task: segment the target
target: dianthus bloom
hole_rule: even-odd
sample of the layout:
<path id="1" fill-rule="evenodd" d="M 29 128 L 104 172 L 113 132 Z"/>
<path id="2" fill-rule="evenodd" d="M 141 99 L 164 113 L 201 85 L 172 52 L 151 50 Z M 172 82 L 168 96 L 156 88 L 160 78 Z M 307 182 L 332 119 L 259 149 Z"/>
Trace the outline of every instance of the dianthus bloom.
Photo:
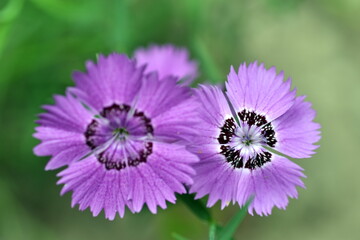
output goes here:
<path id="1" fill-rule="evenodd" d="M 191 184 L 194 171 L 190 164 L 199 160 L 196 156 L 186 150 L 187 139 L 194 133 L 192 127 L 196 120 L 196 106 L 191 97 L 191 89 L 177 84 L 177 78 L 167 77 L 166 81 L 159 81 L 157 74 L 153 73 L 144 75 L 144 67 L 138 68 L 133 60 L 128 59 L 125 55 L 112 54 L 107 57 L 100 55 L 98 63 L 86 62 L 87 73 L 75 72 L 73 76 L 76 86 L 68 91 L 67 96 L 55 96 L 55 105 L 43 107 L 47 112 L 40 115 L 39 125 L 34 136 L 42 141 L 34 150 L 38 156 L 52 155 L 51 159 L 46 166 L 47 170 L 69 165 L 66 169 L 59 173 L 60 179 L 58 183 L 64 185 L 61 194 L 73 190 L 72 207 L 79 203 L 79 209 L 83 210 L 89 207 L 95 217 L 104 209 L 106 218 L 113 220 L 117 212 L 122 217 L 127 206 L 132 212 L 140 212 L 145 202 L 151 212 L 156 213 L 157 205 L 166 209 L 166 201 L 175 202 L 175 193 L 186 193 L 185 184 Z"/>
<path id="2" fill-rule="evenodd" d="M 291 91 L 291 83 L 290 79 L 284 82 L 283 72 L 277 75 L 275 68 L 265 69 L 263 64 L 259 66 L 256 61 L 248 66 L 245 64 L 241 65 L 237 74 L 232 67 L 226 85 L 228 100 L 224 95 L 222 91 L 216 87 L 202 86 L 196 93 L 198 101 L 202 103 L 200 114 L 202 119 L 199 137 L 193 141 L 198 145 L 191 148 L 200 158 L 200 162 L 195 164 L 196 176 L 190 191 L 196 193 L 197 199 L 209 194 L 208 204 L 209 208 L 221 199 L 222 208 L 232 202 L 243 206 L 250 197 L 254 197 L 253 201 L 249 207 L 249 213 L 253 215 L 253 210 L 260 215 L 269 215 L 274 206 L 284 210 L 288 203 L 288 197 L 296 198 L 298 194 L 295 186 L 305 187 L 300 177 L 305 177 L 300 167 L 283 156 L 276 154 L 278 152 L 293 158 L 309 158 L 317 147 L 313 144 L 320 139 L 319 132 L 320 125 L 313 122 L 315 115 L 310 103 L 304 101 L 305 96 L 297 97 L 295 90 Z"/>
<path id="3" fill-rule="evenodd" d="M 146 65 L 146 74 L 154 71 L 158 72 L 160 80 L 167 76 L 174 76 L 178 78 L 178 80 L 187 85 L 191 84 L 193 80 L 197 77 L 198 73 L 198 67 L 196 62 L 189 59 L 189 55 L 188 51 L 184 48 L 178 48 L 172 45 L 164 45 L 162 46 L 152 45 L 147 48 L 140 48 L 135 51 L 134 57 L 137 61 L 138 66 Z"/>

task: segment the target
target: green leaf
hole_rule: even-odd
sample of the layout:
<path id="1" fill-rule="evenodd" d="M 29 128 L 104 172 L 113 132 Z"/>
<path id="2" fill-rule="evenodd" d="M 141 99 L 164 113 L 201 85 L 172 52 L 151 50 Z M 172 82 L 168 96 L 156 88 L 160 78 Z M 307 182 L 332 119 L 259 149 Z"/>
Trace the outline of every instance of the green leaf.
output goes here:
<path id="1" fill-rule="evenodd" d="M 203 10 L 205 6 L 204 2 L 200 1 L 189 0 L 185 0 L 181 2 L 184 4 L 186 11 L 186 18 L 185 18 L 188 22 L 189 27 L 192 29 L 193 33 L 198 33 L 203 25 L 204 21 L 204 12 Z"/>
<path id="2" fill-rule="evenodd" d="M 3 49 L 5 48 L 6 43 L 8 39 L 8 34 L 12 25 L 11 23 L 18 17 L 21 11 L 23 4 L 23 0 L 10 0 L 7 4 L 3 9 L 0 9 L 0 57 L 1 57 Z"/>
<path id="3" fill-rule="evenodd" d="M 196 55 L 199 60 L 204 71 L 207 76 L 209 81 L 214 84 L 219 83 L 223 81 L 225 75 L 222 74 L 218 68 L 218 67 L 214 61 L 214 59 L 208 48 L 205 43 L 205 42 L 200 39 L 195 37 L 193 40 L 192 45 Z"/>
<path id="4" fill-rule="evenodd" d="M 127 0 L 123 0 L 119 1 L 116 1 L 112 6 L 114 19 L 111 19 L 111 22 L 108 24 L 111 26 L 116 22 L 116 27 L 111 29 L 111 42 L 112 48 L 120 52 L 124 52 L 129 54 L 128 49 L 129 51 L 129 45 L 132 41 L 132 37 L 133 21 L 131 20 L 131 16 L 130 11 L 131 1 Z"/>
<path id="5" fill-rule="evenodd" d="M 184 202 L 187 207 L 199 218 L 202 220 L 209 222 L 213 221 L 210 213 L 208 209 L 205 205 L 201 200 L 196 200 L 194 199 L 195 195 L 193 194 L 183 194 L 177 196 L 178 198 L 179 199 Z"/>
<path id="6" fill-rule="evenodd" d="M 0 9 L 0 23 L 4 23 L 13 21 L 19 14 L 22 8 L 23 4 L 23 0 L 10 0 L 6 6 L 2 9 Z"/>
<path id="7" fill-rule="evenodd" d="M 248 207 L 252 201 L 253 199 L 253 197 L 251 197 L 246 203 L 244 207 L 239 210 L 236 214 L 230 221 L 227 225 L 223 227 L 223 229 L 219 232 L 218 239 L 219 240 L 230 240 L 234 234 L 239 225 L 247 214 Z"/>
<path id="8" fill-rule="evenodd" d="M 177 240 L 190 240 L 176 233 L 172 233 L 172 237 Z"/>
<path id="9" fill-rule="evenodd" d="M 3 50 L 7 41 L 8 35 L 11 25 L 10 24 L 2 25 L 0 22 L 0 56 L 1 58 L 2 52 Z M 0 81 L 1 83 L 1 79 Z"/>
<path id="10" fill-rule="evenodd" d="M 99 19 L 99 8 L 103 6 L 99 4 L 94 1 L 88 1 L 84 0 L 78 1 L 50 0 L 31 0 L 32 3 L 40 9 L 53 17 L 60 19 L 67 22 L 76 23 L 82 22 L 88 24 L 96 19 Z"/>

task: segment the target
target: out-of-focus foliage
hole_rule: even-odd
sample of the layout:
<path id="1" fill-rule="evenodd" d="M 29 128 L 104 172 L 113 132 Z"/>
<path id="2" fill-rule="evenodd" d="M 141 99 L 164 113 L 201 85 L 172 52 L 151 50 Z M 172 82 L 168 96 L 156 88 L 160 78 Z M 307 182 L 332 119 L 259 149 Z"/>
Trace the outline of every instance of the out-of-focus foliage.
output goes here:
<path id="1" fill-rule="evenodd" d="M 72 84 L 70 73 L 76 69 L 83 70 L 85 59 L 95 59 L 96 53 L 124 52 L 131 54 L 135 48 L 153 43 L 172 43 L 190 48 L 193 58 L 200 59 L 202 72 L 199 82 L 223 83 L 231 65 L 238 66 L 240 62 L 258 60 L 264 62 L 267 67 L 274 65 L 291 77 L 300 94 L 306 94 L 318 112 L 317 120 L 322 124 L 321 148 L 313 158 L 295 161 L 305 169 L 307 190 L 300 190 L 299 200 L 292 200 L 286 211 L 275 210 L 270 217 L 247 217 L 238 230 L 236 239 L 337 239 L 358 239 L 360 235 L 360 191 L 358 187 L 360 163 L 358 149 L 360 143 L 359 112 L 360 93 L 360 2 L 356 0 L 230 0 L 226 1 L 220 0 L 103 0 L 0 0 L 0 239 L 141 239 L 170 239 L 173 232 L 191 239 L 206 239 L 208 235 L 207 225 L 192 215 L 181 202 L 154 216 L 147 211 L 134 215 L 127 213 L 125 218 L 109 222 L 101 216 L 94 219 L 88 211 L 82 212 L 70 208 L 70 195 L 59 196 L 60 186 L 56 186 L 56 172 L 43 171 L 47 159 L 33 156 L 32 149 L 38 142 L 31 137 L 34 130 L 36 115 L 41 112 L 40 105 L 52 103 L 52 94 L 63 94 L 66 87 Z M 218 206 L 211 210 L 214 217 L 224 224 L 233 216 L 239 206 L 230 206 L 221 212 Z"/>

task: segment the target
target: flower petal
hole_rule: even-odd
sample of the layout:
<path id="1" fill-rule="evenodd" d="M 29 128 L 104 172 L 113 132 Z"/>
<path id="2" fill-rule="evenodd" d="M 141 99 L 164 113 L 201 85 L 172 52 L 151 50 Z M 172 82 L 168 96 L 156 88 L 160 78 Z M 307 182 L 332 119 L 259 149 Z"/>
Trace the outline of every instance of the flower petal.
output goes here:
<path id="1" fill-rule="evenodd" d="M 40 115 L 40 119 L 37 121 L 41 126 L 36 127 L 35 130 L 34 137 L 43 141 L 34 148 L 34 153 L 39 156 L 53 156 L 46 167 L 46 170 L 55 169 L 61 167 L 79 159 L 91 150 L 89 148 L 85 143 L 84 131 L 91 120 L 92 116 L 82 105 L 80 102 L 68 93 L 66 96 L 55 96 L 55 105 L 51 106 L 44 106 L 47 112 Z"/>
<path id="2" fill-rule="evenodd" d="M 157 205 L 164 209 L 166 208 L 166 201 L 175 202 L 175 192 L 184 193 L 185 189 L 183 184 L 192 184 L 192 175 L 196 173 L 189 164 L 198 161 L 197 157 L 187 151 L 184 146 L 164 143 L 155 143 L 153 152 L 148 158 L 146 163 L 142 163 L 135 167 L 127 167 L 121 170 L 108 170 L 94 157 L 90 157 L 78 162 L 73 163 L 69 167 L 58 174 L 61 178 L 57 184 L 64 184 L 62 194 L 69 191 L 73 191 L 72 202 L 72 206 L 79 204 L 79 209 L 84 210 L 89 207 L 95 217 L 104 209 L 106 218 L 113 220 L 118 211 L 120 217 L 124 217 L 124 210 L 126 205 L 132 212 L 140 212 L 145 202 L 152 213 L 157 213 Z"/>
<path id="3" fill-rule="evenodd" d="M 266 116 L 267 121 L 272 121 L 283 114 L 293 105 L 296 92 L 294 91 L 290 91 L 291 83 L 290 79 L 283 83 L 284 74 L 282 71 L 277 75 L 275 67 L 269 69 L 265 69 L 264 64 L 259 65 L 255 62 L 248 65 L 247 67 L 245 63 L 239 66 L 239 69 L 237 74 L 232 66 L 228 76 L 228 80 L 226 83 L 226 88 L 230 101 L 235 109 L 236 113 L 244 109 L 244 108 Z"/>
<path id="4" fill-rule="evenodd" d="M 71 92 L 81 98 L 84 102 L 97 110 L 101 110 L 104 107 L 110 106 L 115 103 L 126 104 L 131 105 L 135 96 L 140 89 L 143 70 L 143 68 L 136 68 L 136 63 L 125 55 L 114 53 L 107 56 L 99 55 L 97 64 L 90 61 L 86 62 L 87 73 L 83 73 L 77 71 L 72 74 L 76 85 L 76 87 L 71 89 Z"/>
<path id="5" fill-rule="evenodd" d="M 313 122 L 315 117 L 316 113 L 311 107 L 311 103 L 304 101 L 305 96 L 301 96 L 296 98 L 294 105 L 284 114 L 280 117 L 273 121 L 276 133 L 276 137 L 278 141 L 275 146 L 275 149 L 280 152 L 294 158 L 307 158 L 314 154 L 314 150 L 319 146 L 313 144 L 320 140 L 320 124 Z"/>
<path id="6" fill-rule="evenodd" d="M 141 110 L 145 112 L 148 117 L 153 118 L 160 114 L 165 112 L 174 107 L 175 107 L 183 101 L 189 98 L 191 93 L 190 88 L 182 86 L 176 84 L 176 79 L 172 77 L 168 77 L 167 81 L 160 81 L 156 73 L 146 76 L 140 89 L 136 103 L 133 107 Z"/>
<path id="7" fill-rule="evenodd" d="M 243 168 L 235 169 L 225 162 L 225 160 L 219 155 L 211 160 L 217 159 L 217 164 L 213 161 L 208 164 L 203 164 L 209 160 L 202 160 L 202 165 L 196 164 L 195 167 L 197 173 L 190 191 L 196 193 L 197 198 L 201 197 L 205 194 L 209 194 L 208 206 L 214 205 L 218 200 L 222 200 L 222 208 L 231 202 L 236 202 L 242 207 L 250 197 L 254 195 L 254 199 L 249 208 L 249 213 L 253 214 L 254 209 L 258 215 L 267 215 L 271 214 L 271 210 L 275 206 L 281 209 L 285 209 L 288 203 L 288 198 L 297 198 L 297 193 L 296 186 L 305 187 L 300 177 L 305 177 L 302 172 L 301 168 L 287 159 L 277 155 L 273 155 L 271 162 L 267 163 L 261 167 L 251 170 Z"/>
<path id="8" fill-rule="evenodd" d="M 185 84 L 189 84 L 196 78 L 197 74 L 197 62 L 189 60 L 189 55 L 188 51 L 184 48 L 178 48 L 170 44 L 161 46 L 153 45 L 147 48 L 140 48 L 136 50 L 134 56 L 137 61 L 138 66 L 146 65 L 146 73 L 157 72 L 161 80 L 168 76 L 173 76 L 180 80 L 183 79 Z"/>

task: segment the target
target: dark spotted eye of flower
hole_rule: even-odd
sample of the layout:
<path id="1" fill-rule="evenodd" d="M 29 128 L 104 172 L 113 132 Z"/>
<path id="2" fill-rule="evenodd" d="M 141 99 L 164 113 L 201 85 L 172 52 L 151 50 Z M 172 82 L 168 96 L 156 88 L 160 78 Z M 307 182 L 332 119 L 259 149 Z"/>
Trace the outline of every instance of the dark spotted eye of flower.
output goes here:
<path id="1" fill-rule="evenodd" d="M 267 122 L 266 117 L 249 110 L 244 109 L 237 113 L 240 123 L 240 125 L 235 121 L 233 117 L 229 118 L 224 121 L 224 125 L 220 129 L 220 134 L 217 141 L 221 144 L 220 153 L 225 156 L 227 162 L 234 168 L 243 168 L 254 169 L 262 166 L 266 163 L 271 161 L 272 154 L 269 152 L 264 150 L 260 150 L 261 145 L 267 145 L 271 147 L 274 147 L 277 141 L 275 137 L 275 132 L 271 124 Z"/>
<path id="2" fill-rule="evenodd" d="M 247 125 L 251 126 L 255 125 L 257 127 L 261 128 L 261 134 L 264 138 L 266 142 L 266 144 L 270 146 L 271 147 L 275 147 L 275 145 L 277 141 L 275 137 L 275 132 L 271 123 L 268 123 L 265 116 L 258 114 L 255 113 L 255 111 L 250 111 L 245 109 L 240 112 L 238 112 L 238 115 L 240 119 L 244 124 L 249 124 Z"/>
<path id="3" fill-rule="evenodd" d="M 154 131 L 151 121 L 143 112 L 133 109 L 129 105 L 123 104 L 124 105 L 113 104 L 112 106 L 103 108 L 98 118 L 94 118 L 87 128 L 84 134 L 86 138 L 86 143 L 92 150 L 102 146 L 107 145 L 94 153 L 100 163 L 104 164 L 107 170 L 115 169 L 117 170 L 121 170 L 127 167 L 133 167 L 146 162 L 149 155 L 152 154 L 153 143 L 149 140 L 142 143 L 135 139 L 143 137 L 152 136 Z M 130 145 L 135 146 L 132 152 L 127 151 Z"/>
<path id="4" fill-rule="evenodd" d="M 235 134 L 236 124 L 234 120 L 234 118 L 228 118 L 230 119 L 226 119 L 224 125 L 220 128 L 221 130 L 220 134 L 218 138 L 219 143 L 221 144 L 225 144 L 231 141 L 231 139 L 234 135 Z"/>

